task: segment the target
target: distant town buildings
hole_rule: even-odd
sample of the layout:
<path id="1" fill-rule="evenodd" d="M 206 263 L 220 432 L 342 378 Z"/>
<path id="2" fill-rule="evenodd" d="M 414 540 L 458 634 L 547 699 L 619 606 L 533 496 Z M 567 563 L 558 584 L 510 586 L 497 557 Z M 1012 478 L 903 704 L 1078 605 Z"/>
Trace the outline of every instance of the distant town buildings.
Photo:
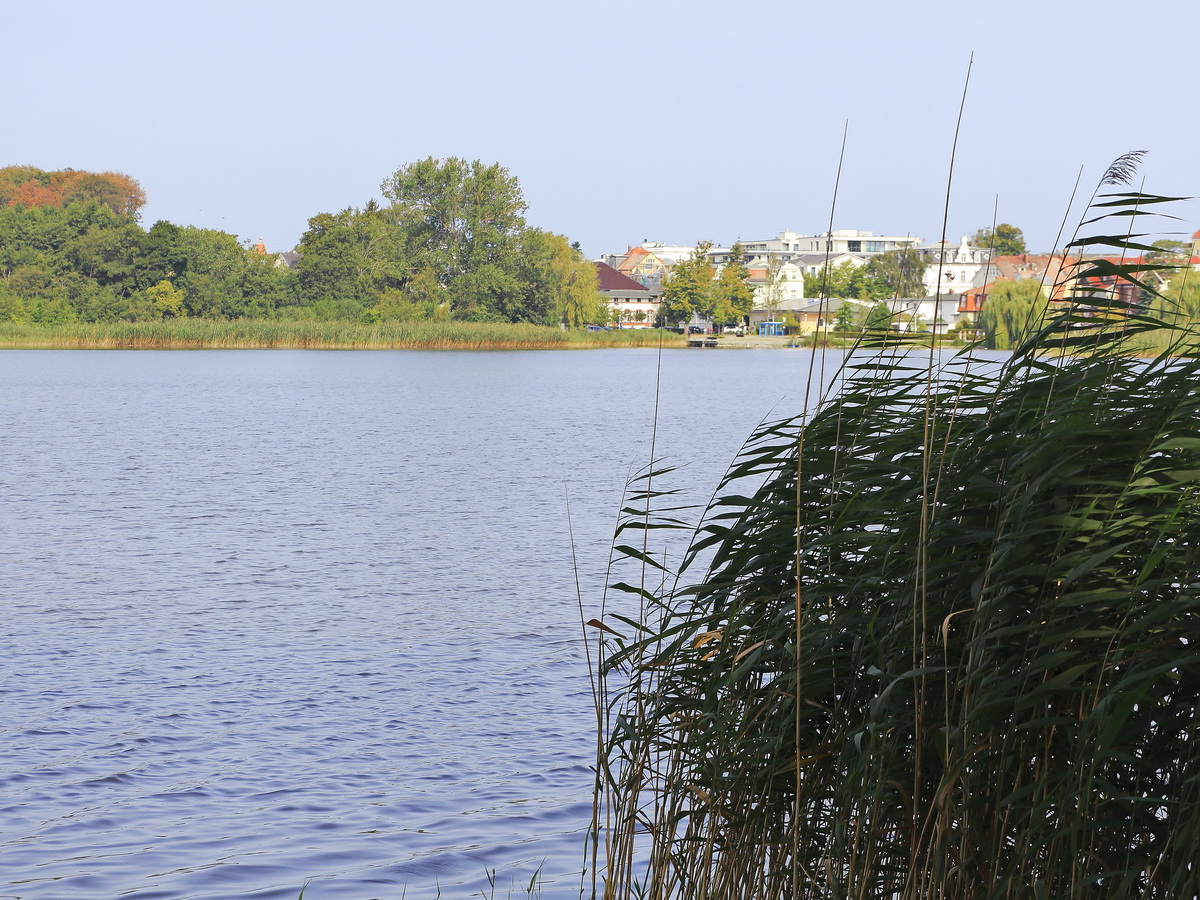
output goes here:
<path id="1" fill-rule="evenodd" d="M 990 264 L 990 251 L 985 248 L 974 247 L 969 244 L 967 236 L 963 235 L 958 245 L 942 242 L 921 245 L 917 249 L 926 266 L 924 276 L 926 296 L 938 298 L 948 298 L 955 297 L 973 288 L 980 287 L 996 277 L 996 271 Z"/>
<path id="2" fill-rule="evenodd" d="M 611 322 L 621 328 L 647 328 L 655 326 L 661 304 L 658 289 L 651 289 L 605 262 L 596 262 L 597 276 L 599 290 L 606 299 L 612 312 Z"/>
<path id="3" fill-rule="evenodd" d="M 889 300 L 900 327 L 944 331 L 976 318 L 997 281 L 1035 279 L 1042 283 L 1050 301 L 1078 299 L 1101 290 L 1119 289 L 1131 303 L 1136 287 L 1126 284 L 1104 284 L 1102 278 L 1081 278 L 1071 273 L 1080 258 L 1041 254 L 993 257 L 988 248 L 974 246 L 965 234 L 957 241 L 927 243 L 915 235 L 880 235 L 856 229 L 840 229 L 809 236 L 785 230 L 770 238 L 738 240 L 754 294 L 754 308 L 744 323 L 752 328 L 786 317 L 800 332 L 826 325 L 843 301 L 855 298 L 829 298 L 819 303 L 805 295 L 804 275 L 817 276 L 825 267 L 865 266 L 873 256 L 903 250 L 915 251 L 923 267 L 924 296 Z M 610 275 L 601 274 L 602 291 L 613 297 L 614 318 L 627 328 L 653 323 L 657 316 L 662 289 L 674 266 L 697 251 L 694 247 L 671 245 L 648 240 L 621 253 L 603 256 L 599 267 L 629 280 L 619 285 Z M 1198 230 L 1178 256 L 1200 270 L 1200 234 Z M 733 246 L 712 246 L 707 253 L 717 275 L 733 253 Z"/>

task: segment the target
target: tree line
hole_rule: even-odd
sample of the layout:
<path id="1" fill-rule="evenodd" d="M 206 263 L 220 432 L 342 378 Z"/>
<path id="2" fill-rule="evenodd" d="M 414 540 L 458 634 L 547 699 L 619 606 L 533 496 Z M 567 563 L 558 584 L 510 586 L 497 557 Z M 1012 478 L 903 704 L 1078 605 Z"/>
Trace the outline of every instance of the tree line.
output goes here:
<path id="1" fill-rule="evenodd" d="M 373 200 L 362 207 L 314 215 L 299 243 L 299 262 L 292 268 L 224 232 L 158 221 L 145 230 L 138 219 L 146 196 L 135 180 L 121 173 L 49 172 L 23 165 L 0 169 L 0 321 L 44 323 L 134 321 L 176 317 L 350 320 L 369 322 L 418 319 L 580 325 L 605 320 L 608 310 L 597 288 L 595 268 L 566 237 L 527 225 L 519 181 L 500 165 L 429 157 L 398 169 L 380 185 L 386 204 Z"/>

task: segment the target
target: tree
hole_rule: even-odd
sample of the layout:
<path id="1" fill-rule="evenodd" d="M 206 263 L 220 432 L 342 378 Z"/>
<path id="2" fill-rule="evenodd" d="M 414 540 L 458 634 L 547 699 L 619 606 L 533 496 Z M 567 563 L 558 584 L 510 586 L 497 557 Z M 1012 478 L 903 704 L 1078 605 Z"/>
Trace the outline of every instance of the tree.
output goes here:
<path id="1" fill-rule="evenodd" d="M 146 290 L 146 296 L 163 318 L 173 317 L 183 315 L 185 310 L 184 303 L 185 295 L 183 291 L 173 286 L 170 281 L 164 279 Z"/>
<path id="2" fill-rule="evenodd" d="M 971 245 L 978 247 L 991 249 L 993 256 L 1008 255 L 1017 255 L 1027 252 L 1025 240 L 1021 229 L 1008 223 L 1000 223 L 993 229 L 989 227 L 978 229 L 971 239 Z"/>
<path id="3" fill-rule="evenodd" d="M 28 166 L 12 166 L 0 169 L 0 204 L 30 206 L 64 206 L 77 202 L 86 204 L 92 202 L 107 206 L 121 216 L 135 218 L 146 201 L 145 193 L 138 182 L 129 176 L 118 172 L 95 173 L 68 169 L 50 172 Z"/>
<path id="4" fill-rule="evenodd" d="M 1170 239 L 1160 239 L 1152 242 L 1150 246 L 1154 247 L 1154 251 L 1148 251 L 1144 254 L 1147 261 L 1169 260 L 1173 256 L 1185 254 L 1188 249 L 1189 245 L 1182 241 Z"/>
<path id="5" fill-rule="evenodd" d="M 853 331 L 859 319 L 859 310 L 853 305 L 847 302 L 843 302 L 835 312 L 833 324 L 833 331 L 837 333 L 845 333 Z"/>
<path id="6" fill-rule="evenodd" d="M 557 320 L 569 327 L 579 327 L 602 320 L 605 314 L 605 302 L 599 291 L 596 265 L 584 258 L 577 242 L 570 244 L 565 236 L 540 231 L 545 235 L 550 253 L 546 272 L 546 276 Z"/>
<path id="7" fill-rule="evenodd" d="M 858 290 L 861 279 L 860 266 L 847 259 L 835 265 L 823 266 L 814 273 L 805 272 L 804 277 L 805 296 L 812 297 L 861 298 Z"/>
<path id="8" fill-rule="evenodd" d="M 754 301 L 754 293 L 748 282 L 750 272 L 745 264 L 745 256 L 741 243 L 735 243 L 712 289 L 713 297 L 713 321 L 723 323 L 742 318 L 751 311 Z"/>
<path id="9" fill-rule="evenodd" d="M 388 215 L 404 231 L 406 250 L 414 270 L 428 268 L 449 292 L 453 313 L 460 318 L 507 318 L 494 305 L 518 285 L 513 278 L 520 265 L 521 239 L 526 228 L 523 213 L 526 207 L 518 180 L 503 167 L 453 157 L 441 160 L 430 157 L 399 168 L 380 185 L 384 196 L 392 202 Z"/>
<path id="10" fill-rule="evenodd" d="M 1187 268 L 1182 268 L 1174 274 L 1161 296 L 1154 299 L 1151 305 L 1152 314 L 1163 321 L 1180 328 L 1188 327 L 1195 328 L 1200 324 L 1200 272 Z"/>
<path id="11" fill-rule="evenodd" d="M 864 329 L 870 331 L 886 331 L 890 329 L 892 321 L 891 311 L 886 303 L 878 301 L 867 312 L 864 322 Z"/>
<path id="12" fill-rule="evenodd" d="M 376 205 L 369 204 L 362 210 L 348 208 L 336 214 L 322 213 L 309 219 L 309 227 L 300 240 L 300 259 L 297 276 L 301 290 L 310 303 L 322 300 L 332 303 L 342 317 L 355 318 L 366 308 L 374 305 L 385 290 L 401 288 L 410 267 L 404 251 L 404 235 L 397 232 L 388 215 Z"/>
<path id="13" fill-rule="evenodd" d="M 1017 281 L 1002 279 L 995 282 L 980 311 L 978 318 L 978 328 L 983 331 L 987 348 L 1003 350 L 1011 349 L 1033 333 L 1044 321 L 1047 304 L 1040 282 L 1034 278 Z"/>
<path id="14" fill-rule="evenodd" d="M 860 287 L 860 297 L 865 299 L 904 298 L 919 299 L 925 297 L 926 291 L 924 279 L 926 264 L 918 252 L 911 247 L 874 255 L 862 269 Z"/>
<path id="15" fill-rule="evenodd" d="M 690 256 L 679 262 L 671 271 L 663 285 L 662 310 L 665 322 L 682 323 L 696 316 L 702 319 L 711 319 L 713 310 L 713 280 L 714 270 L 708 255 L 712 245 L 710 241 L 701 241 Z"/>

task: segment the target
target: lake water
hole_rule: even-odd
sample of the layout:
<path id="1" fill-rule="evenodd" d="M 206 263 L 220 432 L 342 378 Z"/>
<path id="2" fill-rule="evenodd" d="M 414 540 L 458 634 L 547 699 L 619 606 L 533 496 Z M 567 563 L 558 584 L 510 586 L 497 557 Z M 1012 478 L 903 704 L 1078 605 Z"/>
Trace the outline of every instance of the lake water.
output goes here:
<path id="1" fill-rule="evenodd" d="M 570 511 L 587 616 L 597 614 L 612 530 L 626 476 L 649 460 L 657 369 L 662 368 L 657 453 L 680 466 L 696 500 L 704 500 L 743 439 L 764 416 L 798 409 L 814 356 L 804 351 L 666 351 L 619 350 L 505 353 L 240 351 L 164 352 L 3 351 L 0 357 L 0 898 L 296 898 L 307 881 L 306 900 L 479 896 L 494 869 L 499 898 L 540 871 L 543 898 L 579 897 L 592 776 L 594 728 L 567 523 Z"/>

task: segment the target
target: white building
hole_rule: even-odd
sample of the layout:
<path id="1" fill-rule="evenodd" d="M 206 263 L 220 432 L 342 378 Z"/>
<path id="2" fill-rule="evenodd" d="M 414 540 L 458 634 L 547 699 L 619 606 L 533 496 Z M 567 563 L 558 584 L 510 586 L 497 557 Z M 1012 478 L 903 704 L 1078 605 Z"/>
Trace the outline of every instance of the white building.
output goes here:
<path id="1" fill-rule="evenodd" d="M 921 238 L 912 236 L 878 236 L 869 231 L 842 229 L 813 236 L 803 235 L 786 230 L 772 238 L 760 240 L 739 240 L 747 259 L 762 258 L 778 258 L 790 260 L 802 255 L 809 257 L 820 254 L 822 261 L 827 253 L 841 259 L 851 254 L 862 260 L 872 255 L 921 245 Z M 729 248 L 714 248 L 710 253 L 716 263 L 722 263 L 729 252 Z"/>
<path id="2" fill-rule="evenodd" d="M 967 236 L 963 235 L 958 246 L 947 242 L 936 243 L 920 246 L 919 251 L 926 266 L 924 278 L 927 296 L 931 297 L 954 298 L 969 289 L 983 286 L 997 277 L 998 273 L 991 264 L 989 251 L 985 248 L 974 247 L 969 244 Z"/>
<path id="3" fill-rule="evenodd" d="M 747 266 L 750 273 L 748 281 L 754 291 L 754 308 L 760 310 L 770 310 L 794 308 L 805 299 L 804 286 L 804 270 L 794 262 L 756 260 Z"/>
<path id="4" fill-rule="evenodd" d="M 918 236 L 886 236 L 876 235 L 872 232 L 850 229 L 838 229 L 831 232 L 825 232 L 815 236 L 798 236 L 792 242 L 797 252 L 807 253 L 862 254 L 870 255 L 891 252 L 902 249 L 919 247 L 923 240 Z"/>

